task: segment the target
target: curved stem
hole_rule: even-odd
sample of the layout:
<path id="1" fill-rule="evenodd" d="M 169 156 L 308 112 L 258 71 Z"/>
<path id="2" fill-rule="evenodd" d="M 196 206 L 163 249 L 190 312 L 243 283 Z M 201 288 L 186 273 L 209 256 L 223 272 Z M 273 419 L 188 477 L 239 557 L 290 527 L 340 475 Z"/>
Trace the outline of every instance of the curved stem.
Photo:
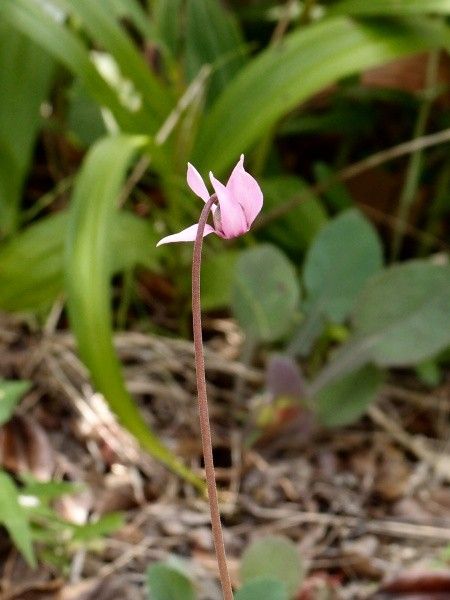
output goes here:
<path id="1" fill-rule="evenodd" d="M 213 537 L 224 600 L 233 600 L 233 593 L 228 569 L 219 509 L 214 466 L 211 433 L 207 398 L 204 355 L 203 348 L 201 312 L 200 277 L 201 269 L 201 256 L 203 241 L 203 234 L 210 210 L 217 200 L 214 194 L 205 205 L 200 216 L 196 239 L 194 243 L 192 271 L 192 297 L 193 331 L 198 399 L 198 408 L 207 487 Z"/>

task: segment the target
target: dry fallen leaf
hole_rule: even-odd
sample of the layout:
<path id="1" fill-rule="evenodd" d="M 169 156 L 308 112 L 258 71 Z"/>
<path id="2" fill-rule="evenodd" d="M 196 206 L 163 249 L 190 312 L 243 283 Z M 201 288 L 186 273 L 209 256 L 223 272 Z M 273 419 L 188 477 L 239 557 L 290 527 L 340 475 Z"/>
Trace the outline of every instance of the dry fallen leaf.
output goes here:
<path id="1" fill-rule="evenodd" d="M 0 465 L 16 474 L 30 473 L 37 479 L 41 481 L 49 481 L 54 471 L 55 465 L 55 458 L 53 449 L 45 431 L 37 422 L 27 415 L 16 415 L 0 428 Z"/>

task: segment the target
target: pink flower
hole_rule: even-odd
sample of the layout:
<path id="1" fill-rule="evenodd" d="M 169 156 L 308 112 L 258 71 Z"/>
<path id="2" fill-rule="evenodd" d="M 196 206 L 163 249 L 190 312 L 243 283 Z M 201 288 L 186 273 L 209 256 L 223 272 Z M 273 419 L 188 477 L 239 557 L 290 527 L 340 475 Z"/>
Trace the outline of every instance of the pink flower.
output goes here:
<path id="1" fill-rule="evenodd" d="M 262 207 L 263 201 L 263 195 L 259 185 L 253 177 L 245 171 L 243 164 L 245 155 L 241 155 L 240 159 L 233 170 L 225 187 L 210 171 L 210 179 L 219 204 L 212 207 L 214 226 L 206 224 L 203 236 L 215 233 L 226 240 L 242 235 L 248 231 Z M 200 173 L 188 162 L 187 177 L 187 182 L 192 191 L 206 202 L 210 199 L 210 195 Z M 199 224 L 194 224 L 178 233 L 167 236 L 160 240 L 156 246 L 167 243 L 195 241 Z"/>

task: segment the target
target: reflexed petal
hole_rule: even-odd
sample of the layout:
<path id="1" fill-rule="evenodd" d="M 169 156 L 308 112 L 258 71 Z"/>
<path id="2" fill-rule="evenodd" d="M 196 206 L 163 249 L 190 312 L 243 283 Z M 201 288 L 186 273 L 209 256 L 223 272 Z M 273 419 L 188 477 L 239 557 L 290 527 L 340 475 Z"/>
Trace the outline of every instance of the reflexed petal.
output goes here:
<path id="1" fill-rule="evenodd" d="M 210 179 L 218 199 L 220 210 L 220 220 L 223 237 L 227 239 L 239 236 L 248 231 L 248 228 L 245 216 L 242 208 L 238 203 L 234 202 L 227 188 L 210 173 Z"/>
<path id="2" fill-rule="evenodd" d="M 187 182 L 192 191 L 206 202 L 209 200 L 210 195 L 204 182 L 200 174 L 192 164 L 188 163 L 187 174 Z"/>
<path id="3" fill-rule="evenodd" d="M 231 174 L 226 187 L 230 195 L 233 202 L 237 202 L 242 208 L 244 212 L 248 229 L 254 220 L 261 210 L 263 203 L 263 195 L 260 187 L 256 180 L 245 170 L 243 165 L 244 155 L 241 155 L 240 159 Z"/>
<path id="4" fill-rule="evenodd" d="M 197 235 L 198 225 L 199 224 L 195 224 L 177 233 L 167 236 L 161 239 L 157 244 L 157 246 L 164 244 L 178 242 L 188 242 L 195 241 Z M 206 224 L 203 236 L 204 237 L 209 234 L 215 232 L 214 228 L 210 225 Z"/>

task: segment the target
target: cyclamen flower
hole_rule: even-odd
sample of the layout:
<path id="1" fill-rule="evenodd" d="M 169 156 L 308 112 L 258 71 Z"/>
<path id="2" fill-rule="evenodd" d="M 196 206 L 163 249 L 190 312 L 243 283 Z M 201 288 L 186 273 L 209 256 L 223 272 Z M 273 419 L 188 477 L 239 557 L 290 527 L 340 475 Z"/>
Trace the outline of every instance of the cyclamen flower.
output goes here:
<path id="1" fill-rule="evenodd" d="M 209 174 L 212 186 L 217 197 L 218 205 L 212 206 L 213 220 L 214 226 L 206 224 L 202 237 L 214 233 L 225 239 L 233 238 L 244 234 L 249 231 L 250 227 L 262 208 L 263 200 L 263 194 L 257 182 L 243 167 L 244 155 L 241 155 L 240 159 L 234 168 L 225 187 L 211 172 Z M 211 197 L 200 173 L 188 162 L 187 175 L 187 183 L 194 193 L 206 202 Z M 196 239 L 198 223 L 196 223 L 178 233 L 167 236 L 161 239 L 157 245 L 176 242 L 190 242 Z"/>

